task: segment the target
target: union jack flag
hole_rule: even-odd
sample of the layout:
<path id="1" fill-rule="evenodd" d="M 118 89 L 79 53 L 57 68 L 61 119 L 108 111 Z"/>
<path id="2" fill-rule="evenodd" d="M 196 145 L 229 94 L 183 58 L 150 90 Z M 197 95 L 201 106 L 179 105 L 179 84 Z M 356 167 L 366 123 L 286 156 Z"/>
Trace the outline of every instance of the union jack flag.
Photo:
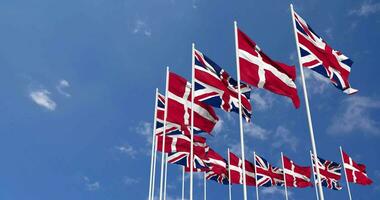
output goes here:
<path id="1" fill-rule="evenodd" d="M 296 12 L 293 12 L 294 16 L 294 21 L 296 29 L 296 35 L 298 43 L 299 51 L 301 56 L 300 61 L 303 67 L 309 68 L 318 73 L 330 79 L 330 80 L 333 85 L 347 94 L 352 94 L 357 92 L 358 90 L 351 88 L 349 81 L 349 77 L 353 61 L 339 51 L 332 49 L 320 36 L 315 33 L 311 27 L 307 24 L 305 20 L 300 17 Z"/>
<path id="2" fill-rule="evenodd" d="M 190 159 L 190 152 L 177 152 L 173 153 L 169 153 L 167 158 L 167 162 L 172 164 L 176 164 L 184 166 L 187 168 L 190 168 L 191 164 Z M 197 169 L 208 168 L 208 166 L 206 162 L 204 161 L 206 158 L 206 152 L 205 154 L 204 150 L 200 150 L 196 148 L 194 148 L 194 152 L 193 157 L 194 155 L 193 165 L 193 169 Z M 207 152 L 207 147 L 206 150 Z"/>
<path id="3" fill-rule="evenodd" d="M 209 180 L 213 180 L 219 183 L 224 184 L 228 184 L 229 180 L 228 181 L 228 176 L 227 161 L 220 155 L 212 149 L 210 148 L 207 153 L 207 158 L 206 162 L 209 167 L 206 172 L 206 178 Z"/>
<path id="4" fill-rule="evenodd" d="M 284 180 L 283 171 L 281 168 L 275 167 L 270 164 L 263 158 L 255 154 L 255 163 L 257 178 L 257 186 L 269 187 L 274 186 L 281 186 L 284 184 Z"/>
<path id="5" fill-rule="evenodd" d="M 208 180 L 212 180 L 217 182 L 221 184 L 227 185 L 229 184 L 228 173 L 229 172 L 223 173 L 217 173 L 216 171 L 212 170 L 208 170 L 206 173 L 206 179 Z"/>
<path id="6" fill-rule="evenodd" d="M 237 81 L 232 78 L 227 72 L 198 50 L 194 50 L 195 60 L 195 98 L 198 100 L 214 107 L 220 108 L 227 112 L 234 112 L 239 113 L 238 86 Z M 242 113 L 243 117 L 249 122 L 251 117 L 252 111 L 250 100 L 250 93 L 251 89 L 248 85 L 241 83 L 241 91 Z"/>
<path id="7" fill-rule="evenodd" d="M 341 164 L 331 161 L 326 160 L 319 157 L 318 158 L 318 166 L 320 174 L 321 180 L 321 185 L 330 189 L 337 190 L 341 190 L 343 186 L 340 186 L 339 181 L 341 177 Z M 312 155 L 313 170 L 316 171 L 315 167 L 314 155 Z M 317 175 L 316 173 L 315 176 L 315 180 L 318 180 Z"/>

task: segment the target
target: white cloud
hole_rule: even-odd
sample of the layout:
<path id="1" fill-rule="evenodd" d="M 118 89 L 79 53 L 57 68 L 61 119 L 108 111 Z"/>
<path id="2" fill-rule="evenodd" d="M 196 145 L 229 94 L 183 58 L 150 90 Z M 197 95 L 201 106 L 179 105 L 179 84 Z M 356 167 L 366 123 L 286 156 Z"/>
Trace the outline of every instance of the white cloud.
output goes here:
<path id="1" fill-rule="evenodd" d="M 274 187 L 264 187 L 260 188 L 259 192 L 264 195 L 269 196 L 278 195 L 285 196 L 285 192 L 284 188 Z M 292 195 L 292 194 L 288 189 L 288 197 L 291 197 Z"/>
<path id="2" fill-rule="evenodd" d="M 331 27 L 326 29 L 325 28 L 324 32 L 329 39 L 333 39 L 332 28 Z"/>
<path id="3" fill-rule="evenodd" d="M 130 177 L 124 177 L 123 179 L 123 183 L 126 185 L 133 185 L 139 183 L 140 181 L 141 180 Z"/>
<path id="4" fill-rule="evenodd" d="M 375 120 L 371 116 L 371 111 L 376 109 L 380 109 L 380 101 L 372 99 L 368 97 L 358 96 L 350 96 L 342 102 L 341 107 L 333 118 L 332 122 L 328 128 L 328 132 L 332 134 L 346 134 L 350 133 L 355 130 L 360 131 L 367 134 L 380 135 L 380 130 L 379 128 L 380 122 Z"/>
<path id="5" fill-rule="evenodd" d="M 290 147 L 295 152 L 299 141 L 294 135 L 293 136 L 289 130 L 282 126 L 277 127 L 277 128 L 273 137 L 273 141 L 272 146 L 276 148 L 281 148 L 279 147 L 285 146 Z"/>
<path id="6" fill-rule="evenodd" d="M 257 92 L 251 93 L 250 99 L 251 97 L 253 104 L 253 108 L 254 112 L 256 110 L 263 111 L 268 109 L 272 107 L 275 99 L 274 99 L 273 95 L 267 92 L 265 93 L 260 93 L 256 91 Z"/>
<path id="7" fill-rule="evenodd" d="M 68 93 L 64 91 L 64 89 L 70 87 L 70 85 L 68 81 L 63 79 L 61 80 L 60 80 L 58 85 L 56 87 L 57 91 L 62 95 L 66 97 L 70 97 L 72 96 Z"/>
<path id="8" fill-rule="evenodd" d="M 348 13 L 352 15 L 363 16 L 368 16 L 372 14 L 376 14 L 376 13 L 380 12 L 380 3 L 374 3 L 371 1 L 365 1 L 361 4 L 360 8 L 351 10 L 351 11 Z"/>
<path id="9" fill-rule="evenodd" d="M 219 134 L 223 129 L 224 121 L 221 119 L 219 119 L 219 120 L 216 124 L 213 131 L 216 133 L 214 134 Z"/>
<path id="10" fill-rule="evenodd" d="M 125 154 L 131 157 L 131 158 L 135 158 L 135 156 L 137 153 L 137 152 L 133 147 L 133 146 L 126 144 L 125 144 L 121 146 L 116 146 L 115 149 L 116 149 L 121 153 Z"/>
<path id="11" fill-rule="evenodd" d="M 135 22 L 132 32 L 134 34 L 142 34 L 148 37 L 149 37 L 153 34 L 152 33 L 149 27 L 146 22 L 140 19 L 137 19 Z"/>
<path id="12" fill-rule="evenodd" d="M 145 137 L 149 145 L 150 144 L 152 143 L 152 136 L 153 132 L 152 127 L 152 123 L 146 122 L 143 121 L 142 123 L 141 121 L 135 129 L 135 131 L 139 134 L 140 134 Z"/>
<path id="13" fill-rule="evenodd" d="M 266 140 L 270 134 L 270 131 L 267 130 L 263 128 L 258 125 L 255 125 L 251 123 L 246 123 L 245 121 L 243 125 L 244 131 L 244 133 L 248 136 L 258 139 L 262 140 Z"/>
<path id="14" fill-rule="evenodd" d="M 49 97 L 50 93 L 48 90 L 44 89 L 40 89 L 32 91 L 31 91 L 29 95 L 32 100 L 38 105 L 43 107 L 51 111 L 54 111 L 56 108 L 57 104 Z"/>
<path id="15" fill-rule="evenodd" d="M 89 191 L 95 191 L 99 189 L 100 187 L 100 183 L 98 181 L 92 182 L 90 180 L 87 176 L 84 176 L 83 179 L 85 183 L 86 189 Z"/>
<path id="16" fill-rule="evenodd" d="M 325 93 L 326 88 L 330 87 L 330 80 L 327 78 L 321 75 L 320 74 L 308 69 L 304 69 L 304 74 L 308 91 L 309 91 L 314 94 L 320 94 Z M 303 87 L 302 84 L 300 77 L 298 80 L 300 86 Z"/>

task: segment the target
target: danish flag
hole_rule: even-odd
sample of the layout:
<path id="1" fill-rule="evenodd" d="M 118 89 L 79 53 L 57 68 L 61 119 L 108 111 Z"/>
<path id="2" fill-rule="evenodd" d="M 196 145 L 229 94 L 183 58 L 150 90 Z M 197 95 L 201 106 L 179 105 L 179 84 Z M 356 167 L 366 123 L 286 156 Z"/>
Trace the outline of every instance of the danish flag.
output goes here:
<path id="1" fill-rule="evenodd" d="M 181 134 L 176 134 L 178 135 L 169 135 L 165 136 L 165 146 L 164 151 L 165 153 L 186 152 L 190 152 L 191 144 L 191 138 L 185 135 Z M 194 149 L 199 149 L 199 152 L 202 152 L 202 149 L 206 154 L 206 146 L 207 148 L 206 139 L 203 137 L 194 135 L 194 138 L 193 143 Z M 157 144 L 158 152 L 162 150 L 163 139 L 163 135 L 158 135 L 157 138 Z"/>
<path id="2" fill-rule="evenodd" d="M 167 110 L 167 121 L 181 126 L 181 130 L 188 131 L 191 124 L 191 84 L 182 77 L 174 73 L 170 72 L 169 75 L 169 82 Z M 210 134 L 218 120 L 218 118 L 215 112 L 212 107 L 204 103 L 194 99 L 193 109 L 194 117 L 194 129 L 198 131 L 204 131 Z"/>
<path id="3" fill-rule="evenodd" d="M 294 66 L 290 66 L 273 60 L 269 57 L 257 46 L 255 42 L 248 37 L 245 33 L 238 29 L 237 28 L 238 36 L 238 53 L 240 65 L 240 72 L 241 80 L 246 82 L 251 85 L 259 88 L 263 88 L 280 95 L 286 96 L 292 99 L 293 103 L 296 108 L 299 108 L 300 102 L 295 82 L 296 76 L 296 71 Z"/>
<path id="4" fill-rule="evenodd" d="M 344 163 L 344 167 L 346 174 L 348 182 L 351 182 L 363 185 L 369 185 L 373 183 L 373 181 L 367 176 L 366 171 L 366 166 L 363 164 L 359 164 L 354 161 L 347 153 L 342 150 L 342 155 Z"/>
<path id="5" fill-rule="evenodd" d="M 241 159 L 231 152 L 230 151 L 229 157 L 230 155 L 229 171 L 230 169 L 230 178 L 231 184 L 243 184 L 243 168 L 242 163 L 243 165 L 242 159 Z M 250 162 L 246 160 L 245 161 L 245 169 L 246 181 L 246 185 L 255 186 L 256 186 L 255 175 L 254 165 Z"/>
<path id="6" fill-rule="evenodd" d="M 310 186 L 312 186 L 312 184 L 310 180 L 311 174 L 311 167 L 303 167 L 296 164 L 286 156 L 283 156 L 283 161 L 284 169 L 286 184 L 287 187 L 295 187 L 302 188 Z"/>
<path id="7" fill-rule="evenodd" d="M 195 57 L 195 64 L 194 68 L 195 74 L 195 97 L 196 99 L 214 107 L 220 108 L 227 112 L 234 112 L 239 113 L 238 86 L 237 81 L 232 78 L 225 70 L 220 67 L 210 59 L 199 51 L 196 49 L 194 53 Z M 241 93 L 242 114 L 248 123 L 249 122 L 252 114 L 252 110 L 250 102 L 250 94 L 251 88 L 246 84 L 240 83 Z"/>
<path id="8" fill-rule="evenodd" d="M 307 24 L 305 20 L 300 17 L 296 12 L 292 12 L 294 13 L 294 21 L 296 28 L 296 35 L 298 43 L 299 51 L 301 56 L 300 61 L 302 66 L 311 69 L 316 72 L 330 79 L 330 80 L 333 85 L 347 94 L 352 94 L 357 92 L 359 90 L 351 88 L 349 81 L 349 77 L 353 61 L 339 51 L 333 49 L 319 36 L 315 33 L 311 27 Z"/>
<path id="9" fill-rule="evenodd" d="M 263 158 L 255 154 L 255 161 L 257 177 L 257 186 L 269 187 L 274 186 L 279 186 L 283 185 L 284 181 L 283 170 L 280 168 L 272 166 L 270 163 Z"/>
<path id="10" fill-rule="evenodd" d="M 156 127 L 155 134 L 158 135 L 158 136 L 163 134 L 164 115 L 165 111 L 165 96 L 159 93 L 158 92 L 157 101 L 157 109 L 156 114 L 157 112 L 156 121 Z M 186 132 L 181 131 L 181 125 L 172 123 L 170 122 L 166 122 L 166 135 L 172 135 L 183 134 Z"/>

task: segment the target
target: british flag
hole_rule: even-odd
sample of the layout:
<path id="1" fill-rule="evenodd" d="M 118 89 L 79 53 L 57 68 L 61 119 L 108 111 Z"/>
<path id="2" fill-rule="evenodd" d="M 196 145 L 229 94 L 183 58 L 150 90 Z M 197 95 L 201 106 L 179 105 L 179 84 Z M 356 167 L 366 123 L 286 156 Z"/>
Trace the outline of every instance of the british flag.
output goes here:
<path id="1" fill-rule="evenodd" d="M 169 153 L 167 158 L 167 162 L 172 164 L 176 164 L 184 166 L 187 168 L 190 168 L 191 164 L 190 159 L 190 152 L 177 152 L 173 153 Z M 206 162 L 205 163 L 206 155 L 206 154 L 204 150 L 201 150 L 197 148 L 194 148 L 193 161 L 193 169 L 197 169 L 208 168 L 208 166 Z M 205 150 L 207 151 L 207 147 Z"/>
<path id="2" fill-rule="evenodd" d="M 299 51 L 301 57 L 300 60 L 302 66 L 311 69 L 316 72 L 330 79 L 330 80 L 333 85 L 347 94 L 352 94 L 357 92 L 358 90 L 351 88 L 349 81 L 349 77 L 353 61 L 339 51 L 332 49 L 320 36 L 315 33 L 311 27 L 307 24 L 305 20 L 300 17 L 296 12 L 293 12 L 294 16 L 295 30 L 298 43 Z"/>
<path id="3" fill-rule="evenodd" d="M 206 162 L 209 167 L 206 172 L 206 178 L 209 180 L 213 180 L 219 183 L 224 184 L 228 184 L 229 180 L 228 181 L 228 176 L 227 161 L 220 155 L 212 149 L 210 148 L 207 153 L 207 158 Z"/>
<path id="4" fill-rule="evenodd" d="M 257 181 L 257 186 L 269 187 L 274 186 L 281 186 L 285 183 L 284 182 L 283 170 L 280 168 L 272 166 L 268 161 L 261 157 L 256 154 L 255 155 L 255 163 L 256 171 L 257 177 L 256 175 Z"/>
<path id="5" fill-rule="evenodd" d="M 228 174 L 227 170 L 225 173 L 219 173 L 213 170 L 210 170 L 206 171 L 206 179 L 208 180 L 212 180 L 218 183 L 226 185 L 230 184 L 229 183 Z"/>
<path id="6" fill-rule="evenodd" d="M 188 131 L 190 127 L 191 123 L 191 108 L 192 104 L 191 99 L 191 84 L 182 77 L 174 73 L 170 72 L 168 79 L 169 83 L 168 90 L 167 117 L 167 121 L 171 123 L 177 124 L 181 126 L 180 130 L 184 131 Z M 195 100 L 193 106 L 194 120 L 194 129 L 198 131 L 204 131 L 210 134 L 213 129 L 218 120 L 219 120 L 213 108 L 205 103 Z"/>
<path id="7" fill-rule="evenodd" d="M 239 113 L 238 86 L 237 81 L 232 78 L 227 72 L 198 50 L 194 50 L 195 62 L 194 70 L 195 72 L 195 98 L 198 100 L 214 107 L 220 108 L 227 112 L 234 112 Z M 240 83 L 241 92 L 242 114 L 246 121 L 250 121 L 252 110 L 250 102 L 250 94 L 251 88 L 246 84 Z"/>
<path id="8" fill-rule="evenodd" d="M 343 188 L 342 187 L 339 183 L 339 181 L 341 177 L 341 164 L 331 161 L 326 160 L 319 157 L 318 158 L 318 165 L 317 165 L 319 169 L 321 180 L 321 185 L 330 189 L 336 190 L 340 190 Z M 314 157 L 314 155 L 312 155 L 313 170 L 316 171 L 315 166 L 316 168 Z M 317 177 L 317 173 L 314 180 L 318 180 Z"/>

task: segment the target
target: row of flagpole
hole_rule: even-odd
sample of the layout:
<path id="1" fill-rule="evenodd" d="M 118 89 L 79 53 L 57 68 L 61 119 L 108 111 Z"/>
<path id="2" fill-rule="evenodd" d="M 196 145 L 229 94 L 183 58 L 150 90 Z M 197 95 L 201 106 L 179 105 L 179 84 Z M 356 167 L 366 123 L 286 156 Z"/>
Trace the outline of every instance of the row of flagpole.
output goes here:
<path id="1" fill-rule="evenodd" d="M 242 164 L 243 196 L 244 200 L 247 200 L 247 192 L 245 162 L 244 135 L 242 115 L 241 97 L 240 74 L 240 65 L 239 61 L 238 44 L 237 23 L 235 20 L 234 24 L 235 46 L 236 64 L 238 88 L 239 112 L 239 122 L 240 138 L 241 154 L 243 162 Z M 314 162 L 317 163 L 318 156 L 316 144 L 314 135 L 312 119 L 309 103 L 306 83 L 303 68 L 300 59 L 301 57 L 298 44 L 298 39 L 296 33 L 296 26 L 294 16 L 293 4 L 290 5 L 293 24 L 293 27 L 296 44 L 298 58 L 304 97 L 307 118 L 310 137 Z M 193 162 L 194 158 L 193 146 L 194 134 L 194 115 L 193 111 L 194 101 L 194 66 L 195 60 L 194 56 L 195 46 L 193 42 L 192 47 L 192 69 L 191 73 L 192 78 L 191 85 L 192 86 L 191 93 L 191 132 L 190 165 L 190 188 L 189 192 L 190 200 L 193 200 L 193 172 L 194 166 Z M 156 163 L 157 148 L 155 135 L 156 123 L 156 110 L 155 112 L 152 145 L 152 149 L 150 173 L 149 198 L 152 199 L 154 198 Z M 166 154 L 162 153 L 161 156 L 161 163 L 159 200 L 166 200 L 166 190 L 167 168 Z M 324 200 L 323 189 L 322 189 L 320 173 L 318 167 L 316 167 L 314 172 L 317 178 L 316 185 L 317 183 L 316 191 L 317 199 Z M 164 152 L 166 128 L 167 110 L 167 106 L 165 106 L 164 118 L 162 151 Z M 166 103 L 168 101 L 169 67 L 166 68 L 166 78 L 165 101 Z M 182 200 L 184 197 L 184 186 L 185 170 L 183 167 L 182 178 Z M 204 197 L 206 200 L 206 177 L 204 173 Z M 352 199 L 346 175 L 347 186 L 350 200 Z M 231 199 L 231 183 L 229 183 L 229 199 Z M 259 199 L 258 190 L 258 186 L 256 189 L 256 198 Z M 286 186 L 285 182 L 285 189 L 286 199 L 288 199 Z M 158 90 L 156 89 L 156 99 Z M 283 155 L 282 157 L 282 164 L 283 162 Z M 157 98 L 155 102 L 156 105 Z"/>

